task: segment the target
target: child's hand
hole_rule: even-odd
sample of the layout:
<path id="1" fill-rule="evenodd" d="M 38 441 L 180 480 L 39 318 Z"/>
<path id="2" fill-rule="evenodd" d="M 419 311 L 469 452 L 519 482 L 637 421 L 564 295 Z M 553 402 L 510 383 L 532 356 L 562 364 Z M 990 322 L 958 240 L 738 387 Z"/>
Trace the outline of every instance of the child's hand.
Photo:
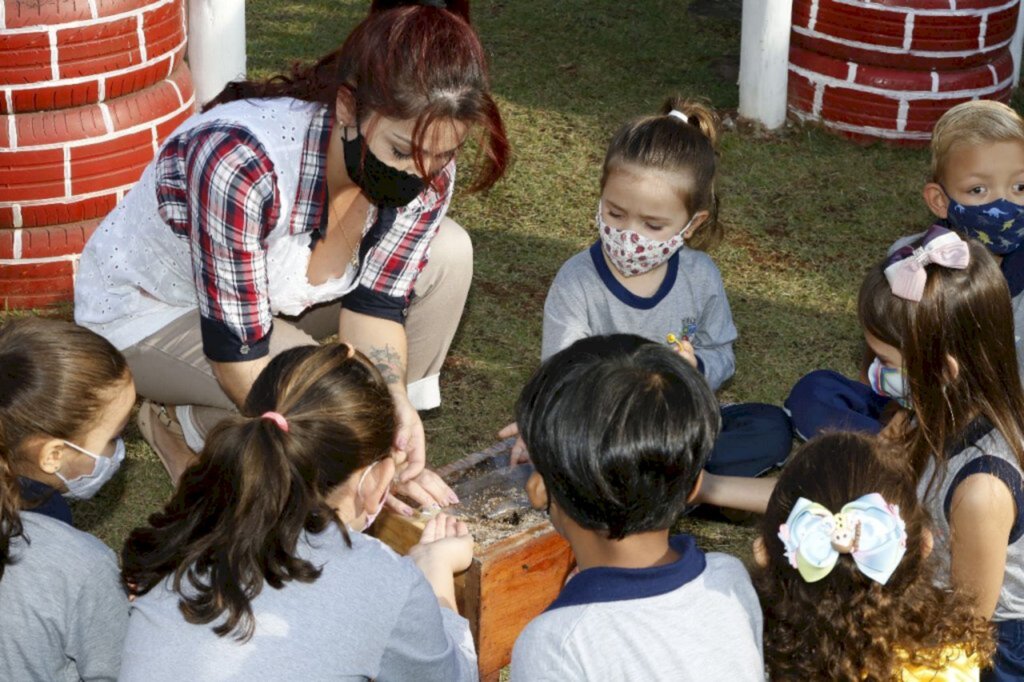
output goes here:
<path id="1" fill-rule="evenodd" d="M 504 439 L 514 436 L 516 436 L 516 441 L 513 446 L 510 455 L 510 466 L 513 467 L 521 464 L 530 462 L 529 454 L 524 441 L 520 436 L 517 422 L 513 422 L 502 428 L 498 433 L 498 437 Z"/>
<path id="2" fill-rule="evenodd" d="M 409 554 L 429 578 L 428 568 L 434 571 L 443 571 L 449 575 L 465 571 L 472 562 L 473 550 L 473 540 L 465 523 L 456 517 L 441 513 L 429 520 L 425 526 L 419 542 L 411 548 Z"/>
<path id="3" fill-rule="evenodd" d="M 453 574 L 466 570 L 472 562 L 473 540 L 465 523 L 457 518 L 442 513 L 428 521 L 424 528 L 420 541 L 410 549 L 409 555 L 420 569 L 431 586 L 441 606 L 457 611 Z"/>
<path id="4" fill-rule="evenodd" d="M 692 367 L 696 369 L 698 365 L 694 349 L 689 340 L 685 339 L 678 339 L 673 345 L 674 350 L 689 363 Z"/>

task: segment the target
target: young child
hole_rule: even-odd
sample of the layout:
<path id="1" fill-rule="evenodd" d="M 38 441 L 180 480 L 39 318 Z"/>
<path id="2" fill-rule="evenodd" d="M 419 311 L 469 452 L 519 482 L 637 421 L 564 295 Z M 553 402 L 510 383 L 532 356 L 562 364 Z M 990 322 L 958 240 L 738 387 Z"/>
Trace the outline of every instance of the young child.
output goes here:
<path id="1" fill-rule="evenodd" d="M 984 243 L 994 256 L 1010 290 L 1017 343 L 1018 367 L 1024 373 L 1024 251 L 1020 247 L 1024 238 L 1024 121 L 1016 111 L 998 101 L 979 100 L 960 104 L 947 111 L 934 128 L 932 139 L 931 179 L 922 189 L 925 203 L 938 220 L 937 225 L 951 229 Z M 872 391 L 867 383 L 850 379 L 830 370 L 818 370 L 800 378 L 785 402 L 798 435 L 809 437 L 830 428 L 850 428 L 870 433 L 878 432 L 887 418 L 891 398 Z M 890 250 L 890 254 L 917 238 L 920 234 L 897 241 Z"/>
<path id="2" fill-rule="evenodd" d="M 571 544 L 579 570 L 548 609 L 525 628 L 514 645 L 511 680 L 625 680 L 641 679 L 762 681 L 761 612 L 747 572 L 737 559 L 723 554 L 704 554 L 687 535 L 670 536 L 670 529 L 696 489 L 719 427 L 718 408 L 708 384 L 686 360 L 666 347 L 630 334 L 586 338 L 548 358 L 523 390 L 517 405 L 517 419 L 535 468 L 526 486 L 532 506 L 547 510 L 554 528 Z"/>
<path id="3" fill-rule="evenodd" d="M 620 128 L 609 145 L 604 162 L 596 221 L 599 238 L 590 248 L 572 257 L 562 266 L 550 288 L 544 310 L 542 360 L 587 335 L 633 332 L 660 344 L 668 343 L 702 374 L 716 392 L 734 373 L 735 364 L 732 346 L 737 337 L 721 275 L 705 251 L 722 239 L 722 229 L 716 219 L 717 197 L 715 193 L 717 120 L 713 112 L 699 103 L 670 98 L 662 107 L 661 114 L 631 121 Z M 722 407 L 722 431 L 708 464 L 710 472 L 754 476 L 782 463 L 791 449 L 791 426 L 787 415 L 778 407 L 761 404 L 741 404 Z"/>
<path id="4" fill-rule="evenodd" d="M 993 648 L 992 634 L 985 619 L 973 615 L 971 595 L 934 584 L 935 565 L 927 512 L 917 498 L 913 480 L 888 462 L 875 441 L 859 434 L 838 432 L 813 439 L 794 454 L 778 478 L 753 549 L 758 569 L 753 578 L 764 609 L 764 653 L 770 680 L 977 680 L 979 667 L 987 662 Z"/>
<path id="5" fill-rule="evenodd" d="M 275 357 L 256 380 L 241 415 L 228 418 L 211 432 L 198 461 L 184 473 L 173 499 L 143 527 L 132 531 L 123 553 L 123 576 L 135 598 L 120 680 L 253 679 L 352 679 L 450 681 L 476 679 L 476 656 L 467 621 L 455 612 L 453 573 L 467 568 L 472 558 L 472 539 L 463 523 L 442 514 L 429 521 L 410 561 L 397 555 L 377 540 L 363 535 L 382 508 L 397 470 L 390 454 L 396 426 L 395 410 L 385 381 L 374 365 L 348 345 L 295 347 Z"/>
<path id="6" fill-rule="evenodd" d="M 1011 306 L 1007 284 L 992 254 L 976 240 L 965 241 L 955 233 L 937 226 L 869 271 L 859 293 L 859 316 L 867 344 L 874 355 L 872 383 L 900 402 L 882 435 L 918 483 L 918 494 L 933 519 L 939 580 L 975 597 L 974 613 L 996 623 L 998 644 L 992 670 L 982 675 L 985 680 L 1024 680 L 1024 390 L 1017 370 Z M 768 481 L 706 476 L 700 501 L 756 511 L 771 490 Z"/>
<path id="7" fill-rule="evenodd" d="M 0 330 L 0 680 L 114 680 L 119 670 L 122 644 L 128 624 L 128 605 L 114 553 L 99 540 L 70 526 L 71 512 L 63 496 L 89 498 L 116 471 L 125 454 L 120 436 L 136 399 L 131 376 L 123 356 L 103 338 L 69 322 L 26 317 L 7 322 Z"/>

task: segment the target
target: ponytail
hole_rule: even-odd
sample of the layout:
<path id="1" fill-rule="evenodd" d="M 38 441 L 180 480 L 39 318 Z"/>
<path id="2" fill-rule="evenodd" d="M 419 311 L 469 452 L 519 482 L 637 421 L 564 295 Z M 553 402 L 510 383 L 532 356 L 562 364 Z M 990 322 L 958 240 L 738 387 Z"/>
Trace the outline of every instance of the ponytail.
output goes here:
<path id="1" fill-rule="evenodd" d="M 720 122 L 716 113 L 706 104 L 698 100 L 691 100 L 677 96 L 666 99 L 659 112 L 663 116 L 669 115 L 671 111 L 677 111 L 685 115 L 688 119 L 686 123 L 695 128 L 707 138 L 713 149 L 717 150 L 718 144 Z"/>
<path id="2" fill-rule="evenodd" d="M 601 182 L 602 189 L 611 172 L 622 165 L 629 164 L 645 169 L 664 171 L 680 175 L 679 194 L 691 217 L 701 211 L 709 211 L 709 217 L 686 243 L 689 247 L 706 251 L 718 244 L 723 236 L 723 229 L 718 220 L 719 201 L 715 187 L 717 167 L 716 152 L 719 136 L 719 120 L 713 109 L 701 102 L 672 96 L 664 102 L 657 115 L 633 120 L 622 126 L 611 141 L 605 158 Z"/>
<path id="3" fill-rule="evenodd" d="M 123 577 L 130 591 L 143 595 L 169 576 L 187 622 L 204 625 L 224 617 L 213 630 L 219 637 L 230 633 L 244 642 L 255 630 L 251 602 L 262 590 L 265 583 L 280 589 L 287 581 L 314 582 L 321 570 L 296 554 L 302 532 L 319 533 L 335 522 L 350 546 L 348 534 L 325 497 L 358 470 L 387 456 L 393 438 L 395 421 L 390 395 L 380 374 L 365 357 L 343 344 L 294 348 L 275 357 L 253 385 L 242 414 L 224 420 L 210 433 L 198 463 L 186 471 L 175 494 L 163 511 L 150 516 L 149 526 L 132 531 L 123 552 Z"/>

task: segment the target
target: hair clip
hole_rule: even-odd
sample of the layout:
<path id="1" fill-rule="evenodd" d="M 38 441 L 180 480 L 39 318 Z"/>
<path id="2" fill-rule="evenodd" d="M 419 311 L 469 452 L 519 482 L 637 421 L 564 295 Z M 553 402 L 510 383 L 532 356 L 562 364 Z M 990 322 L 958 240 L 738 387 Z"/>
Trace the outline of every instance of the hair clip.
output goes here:
<path id="1" fill-rule="evenodd" d="M 968 245 L 958 234 L 938 225 L 933 225 L 920 239 L 897 250 L 886 262 L 884 272 L 894 295 L 904 299 L 917 302 L 921 300 L 927 279 L 926 266 L 933 263 L 949 268 L 966 269 L 970 262 L 970 253 Z"/>
<path id="2" fill-rule="evenodd" d="M 684 113 L 675 109 L 673 109 L 666 115 L 677 118 L 685 123 L 689 123 L 689 117 Z"/>
<path id="3" fill-rule="evenodd" d="M 261 415 L 261 419 L 266 419 L 274 422 L 282 432 L 289 433 L 289 424 L 283 415 L 274 411 L 267 411 Z"/>
<path id="4" fill-rule="evenodd" d="M 905 523 L 900 516 L 898 506 L 888 504 L 879 493 L 871 493 L 845 505 L 838 514 L 833 514 L 824 506 L 802 497 L 798 499 L 785 523 L 780 526 L 778 535 L 784 546 L 787 559 L 807 583 L 816 582 L 826 577 L 837 563 L 840 554 L 850 554 L 860 572 L 874 581 L 884 585 L 898 566 L 906 551 L 906 538 Z"/>

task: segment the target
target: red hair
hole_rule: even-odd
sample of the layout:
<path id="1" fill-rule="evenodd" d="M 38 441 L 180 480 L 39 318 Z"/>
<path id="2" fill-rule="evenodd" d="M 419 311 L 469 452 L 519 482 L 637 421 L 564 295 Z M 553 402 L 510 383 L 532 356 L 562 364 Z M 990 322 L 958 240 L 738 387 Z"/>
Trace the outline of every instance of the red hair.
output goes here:
<path id="1" fill-rule="evenodd" d="M 360 119 L 369 112 L 395 119 L 415 119 L 413 153 L 418 168 L 424 176 L 423 137 L 434 122 L 453 121 L 477 126 L 481 132 L 479 172 L 469 191 L 488 189 L 504 174 L 509 162 L 509 146 L 500 114 L 491 94 L 484 50 L 469 20 L 469 3 L 465 0 L 419 4 L 390 0 L 375 0 L 367 17 L 349 34 L 342 46 L 311 65 L 294 65 L 289 75 L 281 74 L 264 81 L 238 81 L 229 84 L 205 109 L 237 99 L 286 96 L 334 107 L 338 94 L 347 99 Z"/>

